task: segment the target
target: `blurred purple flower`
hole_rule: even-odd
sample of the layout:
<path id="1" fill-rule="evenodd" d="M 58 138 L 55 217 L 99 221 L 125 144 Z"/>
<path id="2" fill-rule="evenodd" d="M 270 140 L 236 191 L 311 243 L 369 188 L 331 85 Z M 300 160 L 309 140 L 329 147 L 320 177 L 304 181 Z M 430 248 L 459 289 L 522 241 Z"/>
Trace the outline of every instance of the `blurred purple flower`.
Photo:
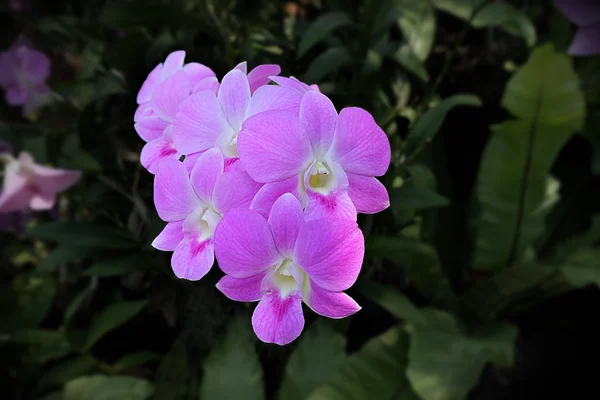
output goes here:
<path id="1" fill-rule="evenodd" d="M 600 1 L 596 0 L 556 0 L 557 6 L 569 20 L 579 26 L 574 38 L 568 51 L 570 54 L 583 56 L 600 54 Z"/>
<path id="2" fill-rule="evenodd" d="M 23 115 L 28 115 L 35 111 L 46 103 L 48 99 L 49 89 L 45 83 L 50 73 L 50 60 L 45 54 L 32 48 L 26 40 L 19 38 L 6 50 L 0 54 L 0 86 L 4 90 L 7 103 L 11 105 L 22 105 L 22 111 Z"/>
<path id="3" fill-rule="evenodd" d="M 29 11 L 31 8 L 31 1 L 29 0 L 9 0 L 9 8 L 14 11 L 19 12 Z"/>

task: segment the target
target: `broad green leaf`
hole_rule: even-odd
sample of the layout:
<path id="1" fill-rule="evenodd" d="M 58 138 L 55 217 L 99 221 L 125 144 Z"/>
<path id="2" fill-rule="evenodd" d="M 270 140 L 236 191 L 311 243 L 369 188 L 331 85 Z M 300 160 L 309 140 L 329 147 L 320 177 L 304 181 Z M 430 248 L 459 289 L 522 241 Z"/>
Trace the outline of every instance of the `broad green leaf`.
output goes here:
<path id="1" fill-rule="evenodd" d="M 122 249 L 135 247 L 136 244 L 131 234 L 126 231 L 112 227 L 86 222 L 64 221 L 45 223 L 37 226 L 30 230 L 29 234 L 40 239 L 59 242 L 61 244 L 84 247 Z"/>
<path id="2" fill-rule="evenodd" d="M 95 320 L 90 330 L 85 343 L 85 349 L 89 349 L 100 339 L 107 333 L 125 323 L 139 313 L 146 305 L 146 301 L 131 301 L 125 302 L 114 303 L 101 312 L 99 316 Z"/>
<path id="3" fill-rule="evenodd" d="M 12 281 L 10 287 L 0 287 L 0 332 L 9 333 L 16 330 L 31 329 L 36 328 L 43 320 L 50 309 L 57 290 L 54 282 L 47 274 L 37 273 L 19 275 Z"/>
<path id="4" fill-rule="evenodd" d="M 281 400 L 305 400 L 310 393 L 318 386 L 328 381 L 334 374 L 346 358 L 345 349 L 345 338 L 330 328 L 321 321 L 317 321 L 306 331 L 302 335 L 296 348 L 287 362 L 285 373 L 278 397 Z"/>
<path id="5" fill-rule="evenodd" d="M 92 371 L 95 367 L 95 363 L 91 358 L 84 356 L 78 356 L 64 360 L 47 370 L 44 370 L 36 385 L 36 390 L 40 392 L 52 387 L 60 386 L 67 382 Z"/>
<path id="6" fill-rule="evenodd" d="M 600 241 L 600 216 L 594 216 L 591 221 L 591 225 L 588 231 L 582 234 L 574 236 L 562 242 L 557 245 L 553 255 L 551 256 L 549 261 L 553 264 L 559 265 L 563 263 L 568 263 L 567 259 L 572 262 L 578 258 L 578 252 L 588 248 Z"/>
<path id="7" fill-rule="evenodd" d="M 504 366 L 512 366 L 514 341 L 518 332 L 512 325 L 493 324 L 476 329 L 470 336 L 454 328 L 447 329 L 442 325 L 414 325 L 410 327 L 411 336 L 406 374 L 415 392 L 424 400 L 459 400 L 466 399 L 469 392 L 477 382 L 486 363 L 491 362 Z"/>
<path id="8" fill-rule="evenodd" d="M 362 280 L 357 283 L 358 288 L 367 298 L 383 308 L 391 314 L 396 317 L 412 323 L 421 324 L 427 323 L 423 315 L 421 310 L 414 306 L 410 300 L 400 291 L 389 286 L 372 281 Z"/>
<path id="9" fill-rule="evenodd" d="M 568 285 L 555 268 L 537 264 L 526 264 L 504 269 L 486 279 L 481 279 L 462 297 L 462 303 L 481 320 L 492 320 L 503 314 L 517 314 L 528 307 L 545 299 L 569 289 Z"/>
<path id="10" fill-rule="evenodd" d="M 141 351 L 123 357 L 116 362 L 112 367 L 117 371 L 121 371 L 126 370 L 133 367 L 160 360 L 161 356 L 153 352 L 147 351 Z"/>
<path id="11" fill-rule="evenodd" d="M 384 257 L 401 265 L 408 278 L 415 286 L 433 305 L 447 309 L 455 309 L 458 304 L 447 277 L 442 270 L 438 256 L 434 248 L 428 244 L 414 240 L 396 237 L 379 236 L 370 238 L 366 243 L 366 255 L 372 257 Z"/>
<path id="12" fill-rule="evenodd" d="M 430 78 L 427 70 L 424 65 L 422 61 L 418 59 L 416 55 L 409 49 L 407 45 L 402 45 L 394 54 L 392 57 L 398 64 L 409 72 L 413 74 L 424 82 L 428 82 Z"/>
<path id="13" fill-rule="evenodd" d="M 522 37 L 530 47 L 536 44 L 536 34 L 535 27 L 530 19 L 523 13 L 507 2 L 501 1 L 477 0 L 432 0 L 434 7 L 449 13 L 465 21 L 470 21 L 472 26 L 476 28 L 497 27 L 514 36 Z"/>
<path id="14" fill-rule="evenodd" d="M 152 261 L 145 254 L 135 253 L 112 259 L 105 260 L 97 263 L 92 266 L 84 272 L 84 275 L 103 277 L 117 276 L 126 274 L 132 272 L 148 270 L 153 267 Z"/>
<path id="15" fill-rule="evenodd" d="M 398 188 L 390 190 L 390 203 L 392 208 L 405 209 L 423 209 L 444 207 L 449 205 L 449 201 L 444 197 L 432 190 L 426 188 L 418 187 L 410 183 L 408 183 Z"/>
<path id="16" fill-rule="evenodd" d="M 302 57 L 305 53 L 340 27 L 352 24 L 352 20 L 346 13 L 338 11 L 339 12 L 332 12 L 321 15 L 309 26 L 303 34 L 298 45 L 297 56 L 298 58 Z"/>
<path id="17" fill-rule="evenodd" d="M 545 216 L 558 197 L 558 182 L 548 177 L 550 169 L 559 151 L 572 134 L 582 129 L 585 107 L 577 76 L 573 70 L 569 57 L 554 52 L 552 45 L 546 45 L 535 50 L 526 64 L 516 72 L 508 84 L 501 103 L 515 118 L 493 127 L 493 134 L 485 149 L 479 173 L 476 191 L 479 204 L 479 213 L 476 224 L 475 247 L 472 264 L 477 269 L 495 269 L 521 261 L 526 251 L 542 231 Z"/>
<path id="18" fill-rule="evenodd" d="M 423 145 L 431 141 L 440 129 L 447 115 L 454 107 L 461 106 L 466 106 L 477 107 L 481 106 L 481 101 L 477 96 L 469 94 L 457 94 L 443 100 L 433 108 L 424 113 L 410 130 L 405 143 L 405 153 L 408 157 L 412 157 L 419 149 Z"/>
<path id="19" fill-rule="evenodd" d="M 27 350 L 23 352 L 22 359 L 26 362 L 44 363 L 51 360 L 63 357 L 72 352 L 71 347 L 61 332 L 45 329 L 33 329 L 29 330 L 22 330 L 14 332 L 11 336 L 11 341 L 21 344 L 27 345 Z"/>
<path id="20" fill-rule="evenodd" d="M 570 255 L 559 268 L 564 278 L 574 287 L 582 287 L 590 284 L 594 284 L 600 287 L 600 248 L 596 247 L 589 247 L 585 248 L 579 247 L 577 251 Z M 588 233 L 589 236 L 583 236 L 580 243 L 595 237 L 597 242 L 598 228 L 596 224 Z M 595 220 L 597 224 L 598 219 Z"/>
<path id="21" fill-rule="evenodd" d="M 397 22 L 399 27 L 403 34 L 406 47 L 410 53 L 414 54 L 419 61 L 425 61 L 431 51 L 435 35 L 435 16 L 432 4 L 429 0 L 420 1 L 406 0 L 395 0 L 395 5 L 399 10 L 400 15 Z"/>
<path id="22" fill-rule="evenodd" d="M 85 247 L 79 247 L 68 244 L 61 244 L 54 249 L 40 262 L 39 267 L 43 270 L 54 270 L 57 266 L 77 261 L 87 257 L 97 255 L 101 250 Z"/>
<path id="23" fill-rule="evenodd" d="M 191 398 L 195 398 L 198 396 L 190 397 L 188 394 L 190 383 L 198 374 L 193 367 L 188 356 L 188 350 L 186 343 L 188 334 L 185 332 L 180 335 L 167 353 L 162 359 L 156 374 L 156 388 L 155 399 L 162 399 L 179 400 Z"/>
<path id="24" fill-rule="evenodd" d="M 345 47 L 334 47 L 325 51 L 313 60 L 308 69 L 304 75 L 304 81 L 310 84 L 316 83 L 320 83 L 323 78 L 346 65 L 350 64 L 353 60 L 351 55 Z"/>
<path id="25" fill-rule="evenodd" d="M 71 301 L 69 305 L 66 309 L 64 313 L 64 322 L 66 326 L 70 325 L 72 320 L 84 302 L 88 300 L 88 298 L 92 296 L 95 290 L 97 285 L 93 282 L 83 290 Z"/>
<path id="26" fill-rule="evenodd" d="M 250 328 L 250 321 L 240 317 L 235 317 L 228 327 L 227 333 L 223 340 L 214 347 L 204 361 L 204 374 L 200 391 L 200 398 L 204 400 L 239 399 L 252 400 L 263 400 L 265 396 L 262 368 L 255 347 L 255 337 Z"/>
<path id="27" fill-rule="evenodd" d="M 144 400 L 149 398 L 153 392 L 153 388 L 152 384 L 145 380 L 139 378 L 120 376 L 113 376 L 93 375 L 78 378 L 67 383 L 63 393 L 63 400 Z"/>
<path id="28" fill-rule="evenodd" d="M 370 340 L 357 352 L 349 356 L 330 380 L 311 393 L 306 400 L 366 400 L 379 399 L 402 400 L 417 400 L 416 396 L 412 391 L 405 376 L 405 370 L 407 362 L 406 357 L 408 346 L 408 337 L 401 327 L 396 327 Z"/>

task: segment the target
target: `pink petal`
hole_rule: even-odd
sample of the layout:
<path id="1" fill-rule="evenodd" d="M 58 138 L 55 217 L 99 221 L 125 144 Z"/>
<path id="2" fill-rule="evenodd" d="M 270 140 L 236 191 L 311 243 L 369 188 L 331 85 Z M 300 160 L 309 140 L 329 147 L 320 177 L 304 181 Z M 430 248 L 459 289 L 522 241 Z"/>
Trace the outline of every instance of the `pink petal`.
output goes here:
<path id="1" fill-rule="evenodd" d="M 216 256 L 220 267 L 225 273 L 235 278 L 246 278 L 257 274 L 276 264 L 281 257 L 277 252 L 269 226 L 266 220 L 254 211 L 237 208 L 228 211 L 218 225 L 214 236 Z"/>
<path id="2" fill-rule="evenodd" d="M 249 105 L 251 94 L 248 79 L 244 73 L 238 69 L 234 69 L 225 75 L 222 79 L 218 94 L 218 98 L 224 113 L 231 126 L 235 132 L 239 132 L 246 115 L 246 111 Z"/>
<path id="3" fill-rule="evenodd" d="M 206 91 L 201 91 L 190 96 L 180 104 L 179 111 L 175 118 L 174 122 L 173 137 L 176 148 L 183 154 L 189 154 L 204 151 L 215 146 L 218 138 L 223 133 L 232 130 L 225 116 L 217 98 L 212 92 Z"/>
<path id="4" fill-rule="evenodd" d="M 44 83 L 50 75 L 50 60 L 43 52 L 29 48 L 22 48 L 26 50 L 23 55 L 23 69 L 26 71 L 31 83 L 36 84 Z"/>
<path id="5" fill-rule="evenodd" d="M 356 280 L 360 271 L 364 254 L 364 241 L 362 233 L 355 222 L 346 220 L 319 219 L 306 222 L 301 229 L 296 244 L 294 252 L 294 262 L 302 268 L 317 285 L 326 290 L 338 292 L 348 289 Z"/>
<path id="6" fill-rule="evenodd" d="M 281 71 L 280 65 L 270 64 L 264 64 L 256 67 L 249 73 L 247 77 L 249 82 L 251 92 L 256 91 L 259 87 L 264 85 L 268 85 L 270 80 L 269 77 L 278 75 Z"/>
<path id="7" fill-rule="evenodd" d="M 234 68 L 234 69 L 242 71 L 245 74 L 247 74 L 247 63 L 248 62 L 245 61 L 241 62 L 237 65 Z"/>
<path id="8" fill-rule="evenodd" d="M 166 121 L 172 123 L 178 111 L 180 103 L 189 96 L 191 88 L 188 78 L 183 71 L 179 71 L 156 87 L 152 97 L 151 104 L 156 115 Z"/>
<path id="9" fill-rule="evenodd" d="M 19 173 L 20 166 L 17 162 L 7 164 L 5 171 L 4 181 L 0 196 L 0 212 L 5 213 L 15 211 L 25 210 L 27 207 L 33 195 L 35 194 L 29 186 L 27 178 Z"/>
<path id="10" fill-rule="evenodd" d="M 262 186 L 262 184 L 255 182 L 245 171 L 232 171 L 223 173 L 218 179 L 215 186 L 212 201 L 214 208 L 223 215 L 232 208 L 249 208 L 252 201 Z"/>
<path id="11" fill-rule="evenodd" d="M 307 192 L 307 201 L 305 215 L 306 221 L 325 218 L 338 219 L 343 219 L 352 221 L 356 221 L 357 217 L 357 212 L 355 207 L 346 190 L 333 190 L 326 194 L 319 193 L 308 189 Z"/>
<path id="12" fill-rule="evenodd" d="M 289 258 L 293 253 L 295 244 L 301 227 L 304 223 L 304 215 L 302 207 L 298 199 L 288 192 L 279 198 L 274 204 L 271 210 L 268 220 L 275 244 L 280 254 Z"/>
<path id="13" fill-rule="evenodd" d="M 185 55 L 185 51 L 174 51 L 168 55 L 163 64 L 162 72 L 161 77 L 161 82 L 167 79 L 175 74 L 180 70 L 181 70 L 184 63 Z"/>
<path id="14" fill-rule="evenodd" d="M 183 163 L 188 171 L 190 175 L 198 159 L 204 152 L 199 152 L 197 153 L 193 153 L 185 156 Z"/>
<path id="15" fill-rule="evenodd" d="M 559 9 L 564 13 L 567 18 L 576 24 L 582 26 L 587 26 L 600 21 L 600 2 L 587 0 L 556 0 L 556 3 Z"/>
<path id="16" fill-rule="evenodd" d="M 197 84 L 203 80 L 207 78 L 212 78 L 216 79 L 215 73 L 208 67 L 199 63 L 193 62 L 185 65 L 182 69 L 188 78 L 191 87 L 193 87 Z"/>
<path id="17" fill-rule="evenodd" d="M 277 76 L 271 76 L 270 79 L 275 82 L 280 86 L 295 90 L 303 94 L 308 92 L 312 90 L 309 86 L 302 82 L 292 77 L 289 78 Z"/>
<path id="18" fill-rule="evenodd" d="M 334 105 L 326 96 L 316 91 L 310 91 L 303 96 L 300 107 L 300 118 L 304 124 L 314 150 L 316 154 L 323 156 L 329 148 L 333 139 L 338 116 Z"/>
<path id="19" fill-rule="evenodd" d="M 180 162 L 176 160 L 165 160 L 155 177 L 154 184 L 154 201 L 158 214 L 163 221 L 173 222 L 182 220 L 192 213 L 200 203 L 192 188 L 185 166 Z"/>
<path id="20" fill-rule="evenodd" d="M 377 125 L 372 116 L 366 111 L 360 108 L 352 107 L 342 109 L 339 115 L 334 139 L 329 152 L 332 159 L 340 164 L 346 172 L 369 176 L 380 176 L 385 174 L 390 163 L 391 154 L 390 145 L 386 135 Z"/>
<path id="21" fill-rule="evenodd" d="M 261 284 L 267 271 L 264 271 L 256 275 L 240 279 L 231 277 L 227 275 L 222 278 L 217 284 L 216 287 L 231 300 L 245 302 L 252 302 L 261 300 L 263 294 L 261 290 Z"/>
<path id="22" fill-rule="evenodd" d="M 282 300 L 277 292 L 264 295 L 254 312 L 252 318 L 252 324 L 255 332 L 259 339 L 266 343 L 275 343 L 279 345 L 284 345 L 289 343 L 296 339 L 301 333 L 304 327 L 304 318 L 301 303 L 301 297 L 299 294 L 291 295 Z"/>
<path id="23" fill-rule="evenodd" d="M 195 85 L 193 87 L 191 92 L 196 93 L 202 91 L 210 91 L 217 96 L 220 85 L 219 80 L 215 77 L 210 77 L 201 80 Z"/>
<path id="24" fill-rule="evenodd" d="M 53 195 L 59 192 L 61 192 L 67 189 L 76 183 L 81 177 L 81 171 L 57 169 L 34 165 L 33 169 L 35 185 L 42 194 Z"/>
<path id="25" fill-rule="evenodd" d="M 568 51 L 569 54 L 581 56 L 587 56 L 600 54 L 600 22 L 599 22 L 592 25 L 580 27 L 577 31 Z"/>
<path id="26" fill-rule="evenodd" d="M 368 177 L 360 175 L 348 173 L 347 176 L 349 183 L 348 194 L 358 212 L 369 214 L 377 213 L 389 207 L 389 196 L 386 188 L 380 181 L 373 177 Z"/>
<path id="27" fill-rule="evenodd" d="M 147 103 L 144 104 L 140 105 L 139 105 L 136 110 L 134 116 L 134 122 L 137 122 L 146 117 L 153 116 L 154 114 L 151 105 Z"/>
<path id="28" fill-rule="evenodd" d="M 301 203 L 306 201 L 305 196 L 302 192 L 300 175 L 298 175 L 282 181 L 265 184 L 257 193 L 251 203 L 250 208 L 263 216 L 263 217 L 268 218 L 273 205 L 277 199 L 286 193 L 292 193 Z"/>
<path id="29" fill-rule="evenodd" d="M 209 272 L 214 262 L 214 245 L 212 239 L 201 240 L 195 235 L 191 235 L 182 240 L 176 248 L 173 254 L 171 262 L 173 271 L 178 278 L 194 281 L 199 280 Z"/>
<path id="30" fill-rule="evenodd" d="M 33 210 L 49 210 L 53 208 L 55 203 L 56 197 L 56 192 L 50 193 L 40 193 L 34 194 L 29 203 L 29 207 Z"/>
<path id="31" fill-rule="evenodd" d="M 10 105 L 20 105 L 26 102 L 28 97 L 30 93 L 26 88 L 18 86 L 10 86 L 5 90 L 6 98 L 6 102 Z"/>
<path id="32" fill-rule="evenodd" d="M 224 162 L 221 150 L 214 148 L 203 153 L 198 159 L 192 171 L 190 180 L 193 188 L 196 194 L 205 204 L 212 204 L 213 192 L 216 181 L 223 173 Z"/>
<path id="33" fill-rule="evenodd" d="M 246 114 L 246 118 L 250 117 L 264 111 L 276 109 L 287 110 L 297 115 L 298 115 L 300 108 L 300 103 L 302 99 L 302 93 L 279 86 L 271 85 L 259 87 L 253 94 Z"/>
<path id="34" fill-rule="evenodd" d="M 271 110 L 256 115 L 245 121 L 243 128 L 238 137 L 238 149 L 242 165 L 254 180 L 264 183 L 280 181 L 296 175 L 307 168 L 313 160 L 313 155 L 309 140 L 304 127 L 300 120 L 292 112 L 281 110 Z"/>
<path id="35" fill-rule="evenodd" d="M 158 139 L 161 137 L 166 127 L 170 124 L 157 116 L 149 116 L 141 118 L 138 122 L 134 124 L 134 127 L 139 136 L 145 141 L 148 142 Z"/>
<path id="36" fill-rule="evenodd" d="M 138 94 L 136 99 L 138 104 L 142 104 L 150 102 L 152 98 L 152 94 L 156 86 L 161 80 L 161 76 L 163 67 L 162 63 L 156 66 L 150 73 L 144 82 Z"/>
<path id="37" fill-rule="evenodd" d="M 169 222 L 165 227 L 161 233 L 156 237 L 152 243 L 153 247 L 159 250 L 166 251 L 174 251 L 179 243 L 184 239 L 184 234 L 182 228 L 183 221 L 177 221 L 175 222 Z"/>
<path id="38" fill-rule="evenodd" d="M 165 160 L 179 160 L 180 155 L 174 147 L 172 142 L 163 138 L 159 138 L 148 143 L 143 147 L 140 157 L 141 164 L 152 174 L 156 174 Z"/>
<path id="39" fill-rule="evenodd" d="M 314 312 L 327 317 L 337 319 L 344 318 L 357 312 L 362 308 L 349 296 L 342 292 L 331 292 L 323 289 L 311 281 L 309 290 L 303 296 L 304 301 Z"/>
<path id="40" fill-rule="evenodd" d="M 224 161 L 224 172 L 242 171 L 246 172 L 245 171 L 242 167 L 240 162 L 239 161 L 239 157 L 226 157 Z"/>

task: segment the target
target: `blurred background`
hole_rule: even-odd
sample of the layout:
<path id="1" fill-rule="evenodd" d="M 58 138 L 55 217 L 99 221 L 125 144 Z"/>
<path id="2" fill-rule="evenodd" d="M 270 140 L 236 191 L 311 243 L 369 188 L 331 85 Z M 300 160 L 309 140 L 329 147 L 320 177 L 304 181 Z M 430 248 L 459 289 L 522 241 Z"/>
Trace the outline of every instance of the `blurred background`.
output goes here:
<path id="1" fill-rule="evenodd" d="M 255 0 L 122 0 L 2 0 L 0 48 L 0 157 L 5 165 L 26 150 L 37 164 L 82 172 L 79 181 L 60 192 L 50 210 L 0 211 L 0 398 L 60 400 L 224 399 L 333 400 L 587 399 L 596 398 L 600 331 L 594 317 L 600 305 L 600 178 L 600 55 L 600 15 L 597 1 L 487 0 Z M 328 320 L 305 309 L 306 327 L 300 339 L 285 347 L 258 342 L 250 326 L 253 304 L 230 302 L 213 287 L 223 274 L 216 267 L 199 283 L 176 279 L 170 267 L 170 255 L 149 245 L 165 225 L 157 216 L 152 199 L 153 178 L 138 161 L 143 143 L 132 127 L 137 93 L 149 72 L 173 50 L 186 50 L 186 62 L 197 61 L 213 69 L 219 79 L 242 60 L 251 67 L 266 63 L 280 64 L 283 74 L 317 85 L 337 107 L 360 106 L 371 112 L 392 143 L 392 165 L 382 180 L 390 193 L 391 207 L 380 214 L 358 216 L 366 241 L 366 256 L 357 284 L 347 292 L 364 308 L 356 315 L 342 320 Z M 4 189 L 11 172 L 1 166 Z"/>

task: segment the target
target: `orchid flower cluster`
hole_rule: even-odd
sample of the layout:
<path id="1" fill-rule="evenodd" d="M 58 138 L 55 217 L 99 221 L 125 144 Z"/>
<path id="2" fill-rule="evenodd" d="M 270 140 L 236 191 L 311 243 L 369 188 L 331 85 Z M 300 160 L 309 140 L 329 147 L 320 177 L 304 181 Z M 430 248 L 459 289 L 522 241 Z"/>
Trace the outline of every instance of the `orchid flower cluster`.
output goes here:
<path id="1" fill-rule="evenodd" d="M 359 108 L 344 108 L 339 114 L 332 103 L 315 85 L 310 86 L 292 77 L 281 77 L 278 65 L 259 65 L 248 73 L 246 63 L 239 64 L 219 81 L 212 70 L 198 63 L 184 64 L 185 52 L 178 51 L 171 54 L 149 74 L 137 97 L 138 107 L 134 118 L 136 131 L 146 143 L 141 153 L 141 164 L 154 175 L 154 200 L 158 215 L 168 224 L 152 244 L 156 249 L 173 252 L 171 263 L 176 277 L 196 281 L 206 275 L 216 260 L 225 275 L 216 286 L 229 299 L 244 302 L 259 302 L 252 317 L 253 329 L 261 341 L 283 345 L 297 339 L 304 327 L 303 302 L 316 313 L 331 318 L 343 318 L 361 309 L 344 291 L 354 284 L 360 271 L 364 255 L 364 238 L 356 222 L 358 213 L 378 213 L 389 206 L 388 192 L 376 177 L 384 175 L 390 163 L 390 146 L 387 137 L 367 111 Z"/>

